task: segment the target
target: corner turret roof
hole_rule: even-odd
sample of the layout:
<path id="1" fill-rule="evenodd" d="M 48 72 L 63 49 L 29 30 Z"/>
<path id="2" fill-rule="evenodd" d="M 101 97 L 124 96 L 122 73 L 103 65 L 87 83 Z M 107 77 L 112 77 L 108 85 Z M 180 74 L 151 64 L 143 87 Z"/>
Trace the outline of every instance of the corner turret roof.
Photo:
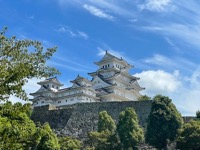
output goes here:
<path id="1" fill-rule="evenodd" d="M 59 86 L 63 86 L 62 82 L 61 84 L 60 81 L 56 78 L 58 77 L 51 77 L 53 78 L 48 78 L 43 81 L 38 82 L 39 85 L 43 85 L 47 83 L 53 83 Z"/>
<path id="2" fill-rule="evenodd" d="M 78 74 L 76 78 L 73 80 L 69 82 L 73 83 L 77 83 L 79 81 L 84 81 L 88 83 L 91 83 L 89 80 L 83 77 Z"/>

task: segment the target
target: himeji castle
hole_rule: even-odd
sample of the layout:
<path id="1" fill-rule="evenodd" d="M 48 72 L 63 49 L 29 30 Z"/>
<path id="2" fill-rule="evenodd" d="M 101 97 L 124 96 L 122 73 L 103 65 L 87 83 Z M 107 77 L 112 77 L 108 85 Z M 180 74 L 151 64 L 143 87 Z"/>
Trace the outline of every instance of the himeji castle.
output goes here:
<path id="1" fill-rule="evenodd" d="M 99 102 L 122 101 L 136 101 L 141 96 L 140 91 L 144 89 L 137 82 L 138 78 L 129 74 L 129 70 L 133 67 L 124 60 L 113 55 L 106 51 L 105 55 L 103 57 L 100 61 L 94 63 L 99 67 L 95 72 L 87 73 L 92 77 L 91 81 L 79 75 L 73 80 L 69 82 L 71 82 L 73 86 L 66 88 L 62 88 L 63 84 L 59 82 L 56 77 L 47 79 L 37 83 L 41 86 L 39 90 L 34 93 L 30 93 L 33 97 L 32 101 L 34 107 L 52 104 L 56 106 L 62 106 L 69 105 L 77 103 L 94 102 Z"/>

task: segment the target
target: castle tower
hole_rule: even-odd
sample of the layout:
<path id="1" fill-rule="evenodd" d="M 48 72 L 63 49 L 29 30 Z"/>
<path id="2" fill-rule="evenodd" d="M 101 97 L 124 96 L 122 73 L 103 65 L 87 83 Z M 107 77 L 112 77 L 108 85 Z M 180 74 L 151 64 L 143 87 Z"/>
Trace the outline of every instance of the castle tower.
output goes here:
<path id="1" fill-rule="evenodd" d="M 129 70 L 133 67 L 124 60 L 122 58 L 118 58 L 112 55 L 106 51 L 105 55 L 104 56 L 100 61 L 94 63 L 100 68 L 95 72 L 89 73 L 89 74 L 93 79 L 92 78 L 93 88 L 98 92 L 97 96 L 102 100 L 100 101 L 136 101 L 138 97 L 142 95 L 138 92 L 144 89 L 140 87 L 137 81 L 140 78 L 137 78 L 129 74 Z"/>
<path id="2" fill-rule="evenodd" d="M 61 84 L 56 77 L 52 77 L 54 78 L 49 78 L 43 81 L 36 83 L 42 86 L 40 88 L 37 92 L 29 94 L 33 96 L 33 99 L 30 100 L 33 102 L 33 106 L 41 106 L 50 104 L 54 104 L 54 99 L 56 96 L 56 92 L 60 90 L 59 89 L 63 86 L 62 82 Z"/>
<path id="3" fill-rule="evenodd" d="M 79 75 L 73 80 L 71 81 L 72 85 L 71 87 L 61 88 L 64 85 L 59 82 L 57 78 L 50 78 L 37 83 L 42 86 L 40 88 L 37 92 L 31 94 L 33 97 L 32 101 L 34 107 L 52 104 L 59 107 L 62 106 L 69 105 L 77 103 L 94 102 L 99 102 L 103 101 L 107 102 L 112 101 L 135 101 L 141 96 L 139 92 L 144 89 L 140 87 L 137 81 L 140 79 L 129 74 L 129 70 L 133 67 L 124 60 L 112 55 L 106 51 L 104 57 L 99 61 L 94 63 L 99 67 L 96 72 L 88 73 L 92 77 L 91 81 Z"/>

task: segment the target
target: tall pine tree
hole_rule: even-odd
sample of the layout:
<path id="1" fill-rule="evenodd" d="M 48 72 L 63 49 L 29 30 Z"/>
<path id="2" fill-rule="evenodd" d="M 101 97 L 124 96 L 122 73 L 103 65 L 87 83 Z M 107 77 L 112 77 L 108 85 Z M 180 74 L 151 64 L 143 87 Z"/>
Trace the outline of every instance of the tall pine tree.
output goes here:
<path id="1" fill-rule="evenodd" d="M 181 115 L 177 110 L 175 106 L 169 98 L 161 95 L 158 95 L 154 97 L 150 114 L 148 120 L 148 122 L 146 134 L 146 140 L 145 138 L 146 143 L 147 143 L 159 149 L 162 149 L 166 147 L 167 145 L 167 141 L 173 141 L 176 139 L 179 127 L 180 129 L 182 125 L 182 119 Z"/>
<path id="2" fill-rule="evenodd" d="M 131 149 L 137 149 L 138 144 L 144 140 L 144 135 L 143 131 L 138 122 L 137 114 L 136 114 L 134 109 L 132 108 L 127 108 L 126 110 L 120 113 L 119 118 L 119 122 L 117 126 L 117 131 L 121 142 L 122 148 L 126 150 Z"/>

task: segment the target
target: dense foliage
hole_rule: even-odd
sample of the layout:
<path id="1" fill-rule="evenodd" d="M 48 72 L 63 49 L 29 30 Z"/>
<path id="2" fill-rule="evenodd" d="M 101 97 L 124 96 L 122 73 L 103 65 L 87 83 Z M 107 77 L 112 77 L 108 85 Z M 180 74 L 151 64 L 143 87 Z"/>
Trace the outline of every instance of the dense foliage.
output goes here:
<path id="1" fill-rule="evenodd" d="M 179 127 L 180 129 L 182 124 L 182 119 L 181 115 L 168 97 L 158 95 L 154 97 L 150 114 L 148 120 L 147 130 L 145 139 L 147 143 L 159 149 L 162 149 L 166 147 L 168 139 L 169 141 L 173 141 L 176 139 Z"/>
<path id="2" fill-rule="evenodd" d="M 6 37 L 6 28 L 4 28 L 0 33 L 0 101 L 4 101 L 9 99 L 8 98 L 12 95 L 16 95 L 15 96 L 25 100 L 29 100 L 25 92 L 22 88 L 23 85 L 30 79 L 34 77 L 38 78 L 43 77 L 48 77 L 58 73 L 59 72 L 55 69 L 45 65 L 47 60 L 49 60 L 54 52 L 56 51 L 56 48 L 51 48 L 44 50 L 43 51 L 43 47 L 41 43 L 37 41 L 27 40 L 19 40 L 15 38 L 17 37 Z"/>
<path id="3" fill-rule="evenodd" d="M 140 97 L 139 96 L 138 100 L 141 101 L 151 100 L 151 97 L 147 96 L 148 95 L 144 95 Z"/>
<path id="4" fill-rule="evenodd" d="M 6 102 L 5 104 L 1 104 L 0 107 L 0 149 L 25 150 L 23 149 L 45 150 L 77 150 L 81 148 L 82 147 L 81 142 L 75 139 L 72 139 L 68 137 L 63 137 L 58 140 L 58 139 L 55 133 L 53 132 L 48 123 L 43 124 L 45 125 L 40 125 L 39 123 L 35 124 L 30 118 L 31 109 L 30 108 L 30 104 L 27 104 L 23 105 L 20 103 L 15 103 L 13 106 L 11 102 Z"/>
<path id="5" fill-rule="evenodd" d="M 98 130 L 97 132 L 90 132 L 89 131 L 88 136 L 90 140 L 91 146 L 95 148 L 97 150 L 103 150 L 118 149 L 119 144 L 118 144 L 119 142 L 117 138 L 115 133 L 116 129 L 116 125 L 111 116 L 110 117 L 106 111 L 103 111 L 99 113 Z"/>
<path id="6" fill-rule="evenodd" d="M 15 150 L 25 149 L 31 146 L 32 144 L 32 138 L 36 130 L 35 124 L 34 123 L 29 117 L 30 106 L 29 104 L 23 105 L 21 103 L 17 103 L 13 105 L 12 104 L 11 102 L 7 102 L 7 103 L 0 105 L 0 149 L 17 149 Z"/>
<path id="7" fill-rule="evenodd" d="M 143 142 L 144 138 L 144 134 L 142 129 L 139 125 L 137 117 L 137 114 L 136 114 L 134 109 L 132 108 L 127 108 L 126 110 L 120 113 L 119 118 L 119 122 L 117 126 L 117 130 L 123 149 L 127 150 L 130 149 L 137 149 L 137 147 L 139 144 L 139 143 Z"/>
<path id="8" fill-rule="evenodd" d="M 34 136 L 34 141 L 36 141 L 34 145 L 36 149 L 47 150 L 60 150 L 60 145 L 59 145 L 57 136 L 53 132 L 50 127 L 48 123 L 46 123 L 42 126 L 37 127 L 37 129 Z"/>
<path id="9" fill-rule="evenodd" d="M 106 111 L 103 111 L 99 113 L 98 129 L 98 132 L 106 131 L 107 130 L 113 133 L 116 129 L 116 126 L 114 121 L 111 116 L 110 117 Z"/>
<path id="10" fill-rule="evenodd" d="M 182 127 L 179 131 L 179 135 L 177 141 L 177 148 L 178 148 L 182 150 L 199 150 L 200 148 L 200 121 L 198 120 L 194 120 L 190 122 L 183 125 L 183 129 Z"/>
<path id="11" fill-rule="evenodd" d="M 196 118 L 200 120 L 200 112 L 199 109 L 196 113 Z"/>
<path id="12" fill-rule="evenodd" d="M 79 140 L 71 138 L 72 137 L 59 137 L 60 150 L 80 150 L 82 148 L 82 144 Z"/>
<path id="13" fill-rule="evenodd" d="M 133 108 L 127 108 L 126 110 L 120 113 L 119 118 L 119 122 L 116 130 L 116 126 L 115 123 L 112 118 L 108 115 L 106 111 L 100 112 L 99 115 L 98 128 L 98 132 L 91 132 L 88 134 L 89 138 L 89 141 L 93 149 L 98 150 L 108 150 L 113 149 L 118 150 L 125 149 L 137 149 L 138 144 L 144 140 L 144 136 L 142 128 L 139 126 L 137 116 Z"/>

